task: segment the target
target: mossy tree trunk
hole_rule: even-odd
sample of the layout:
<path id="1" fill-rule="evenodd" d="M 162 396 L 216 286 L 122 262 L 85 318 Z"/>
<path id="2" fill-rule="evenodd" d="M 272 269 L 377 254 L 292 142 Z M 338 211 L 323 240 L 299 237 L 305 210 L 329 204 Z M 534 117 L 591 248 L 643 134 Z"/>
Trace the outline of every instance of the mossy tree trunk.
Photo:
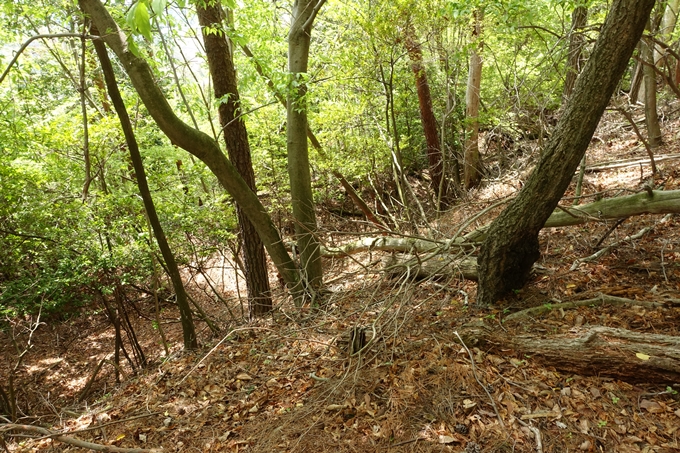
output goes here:
<path id="1" fill-rule="evenodd" d="M 288 37 L 288 64 L 290 80 L 287 104 L 287 136 L 288 170 L 290 182 L 293 213 L 295 220 L 295 231 L 303 275 L 309 290 L 313 293 L 322 285 L 323 274 L 317 229 L 315 207 L 312 192 L 307 137 L 308 124 L 306 103 L 308 62 L 311 42 L 311 32 L 313 23 L 325 0 L 295 0 L 292 12 L 291 25 Z"/>

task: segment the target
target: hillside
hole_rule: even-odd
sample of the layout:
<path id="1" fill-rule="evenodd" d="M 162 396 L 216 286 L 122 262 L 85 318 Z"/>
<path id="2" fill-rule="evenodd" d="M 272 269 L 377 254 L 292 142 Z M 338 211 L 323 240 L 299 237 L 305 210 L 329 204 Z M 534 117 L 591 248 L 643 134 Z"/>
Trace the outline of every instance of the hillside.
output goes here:
<path id="1" fill-rule="evenodd" d="M 599 370 L 575 375 L 564 366 L 546 365 L 541 356 L 495 344 L 470 344 L 461 333 L 481 323 L 506 338 L 575 338 L 596 326 L 680 337 L 680 257 L 677 216 L 645 215 L 618 221 L 543 230 L 541 234 L 542 256 L 528 285 L 492 308 L 475 307 L 475 283 L 458 277 L 418 280 L 387 277 L 380 267 L 380 251 L 325 260 L 327 291 L 323 306 L 297 309 L 284 297 L 273 273 L 270 281 L 278 290 L 275 311 L 267 319 L 244 321 L 233 271 L 224 270 L 220 259 L 184 270 L 193 298 L 221 325 L 217 335 L 199 320 L 200 351 L 181 352 L 181 331 L 171 297 L 162 302 L 162 326 L 171 350 L 166 357 L 152 318 L 154 300 L 147 296 L 133 300 L 128 315 L 148 364 L 134 372 L 124 360 L 117 384 L 112 360 L 114 334 L 102 309 L 87 306 L 64 319 L 25 318 L 8 320 L 9 328 L 0 332 L 0 348 L 4 351 L 0 379 L 6 383 L 10 367 L 15 367 L 13 387 L 18 395 L 18 423 L 44 426 L 61 435 L 97 444 L 100 451 L 221 451 L 284 452 L 564 452 L 568 451 L 671 452 L 680 450 L 680 381 L 657 384 L 599 376 Z M 646 185 L 665 190 L 680 190 L 677 108 L 670 104 L 664 126 L 664 145 L 657 151 L 659 175 L 652 177 L 644 148 L 621 116 L 607 112 L 590 147 L 583 187 L 583 201 L 642 191 Z M 509 163 L 493 168 L 495 150 L 487 149 L 487 181 L 432 225 L 441 238 L 453 233 L 464 220 L 519 189 L 536 158 L 535 145 L 517 143 Z M 333 214 L 327 205 L 319 213 L 328 243 L 346 243 L 366 228 L 363 224 Z M 10 452 L 85 450 L 34 432 L 35 439 L 5 434 L 5 449 Z M 368 344 L 359 354 L 348 355 L 350 331 L 361 326 Z M 208 284 L 207 275 L 223 289 L 224 302 L 210 300 L 201 288 Z M 506 322 L 504 318 L 525 308 L 544 306 L 544 311 Z M 551 309 L 552 304 L 592 300 L 588 305 Z M 628 299 L 622 304 L 596 302 L 602 295 Z M 572 267 L 573 263 L 612 245 L 604 254 Z M 493 210 L 468 227 L 473 229 L 493 219 Z M 571 204 L 573 185 L 565 196 L 565 205 Z M 613 341 L 606 346 L 614 352 L 620 347 Z M 645 360 L 631 355 L 626 360 Z"/>

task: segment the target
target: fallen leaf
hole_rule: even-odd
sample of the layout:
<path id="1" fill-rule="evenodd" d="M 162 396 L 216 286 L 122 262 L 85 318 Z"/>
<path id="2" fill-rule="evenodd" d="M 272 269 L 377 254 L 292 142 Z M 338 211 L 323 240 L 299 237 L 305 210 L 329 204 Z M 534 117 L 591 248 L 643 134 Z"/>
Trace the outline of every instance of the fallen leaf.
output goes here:
<path id="1" fill-rule="evenodd" d="M 640 402 L 640 407 L 647 410 L 650 413 L 659 413 L 664 412 L 664 410 L 662 406 L 655 402 L 644 399 Z"/>
<path id="2" fill-rule="evenodd" d="M 441 444 L 450 444 L 456 442 L 460 442 L 460 440 L 451 436 L 447 435 L 440 435 L 438 441 Z"/>

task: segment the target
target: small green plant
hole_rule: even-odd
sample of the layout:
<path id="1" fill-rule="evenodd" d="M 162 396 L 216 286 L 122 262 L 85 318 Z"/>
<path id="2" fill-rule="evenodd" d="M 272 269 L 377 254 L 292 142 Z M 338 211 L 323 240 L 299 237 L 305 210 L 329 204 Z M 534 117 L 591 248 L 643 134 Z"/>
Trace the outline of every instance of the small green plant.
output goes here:
<path id="1" fill-rule="evenodd" d="M 677 395 L 678 393 L 678 391 L 677 391 L 670 386 L 667 386 L 666 388 L 666 392 L 672 395 Z"/>
<path id="2" fill-rule="evenodd" d="M 615 405 L 619 403 L 620 398 L 612 395 L 611 399 L 613 404 Z"/>
<path id="3" fill-rule="evenodd" d="M 603 420 L 599 420 L 598 422 L 598 426 L 599 428 L 603 428 L 607 426 L 607 421 Z"/>

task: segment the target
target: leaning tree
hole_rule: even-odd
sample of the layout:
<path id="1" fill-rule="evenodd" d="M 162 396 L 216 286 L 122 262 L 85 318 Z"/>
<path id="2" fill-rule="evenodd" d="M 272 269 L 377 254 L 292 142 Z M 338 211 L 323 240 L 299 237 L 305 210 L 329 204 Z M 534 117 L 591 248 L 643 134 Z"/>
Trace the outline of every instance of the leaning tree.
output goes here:
<path id="1" fill-rule="evenodd" d="M 479 280 L 477 300 L 478 305 L 487 305 L 496 301 L 508 291 L 521 288 L 527 282 L 533 263 L 540 257 L 538 234 L 564 194 L 590 142 L 598 123 L 641 36 L 656 0 L 614 0 L 590 57 L 577 81 L 573 93 L 544 151 L 541 159 L 516 198 L 492 223 L 478 257 Z"/>

